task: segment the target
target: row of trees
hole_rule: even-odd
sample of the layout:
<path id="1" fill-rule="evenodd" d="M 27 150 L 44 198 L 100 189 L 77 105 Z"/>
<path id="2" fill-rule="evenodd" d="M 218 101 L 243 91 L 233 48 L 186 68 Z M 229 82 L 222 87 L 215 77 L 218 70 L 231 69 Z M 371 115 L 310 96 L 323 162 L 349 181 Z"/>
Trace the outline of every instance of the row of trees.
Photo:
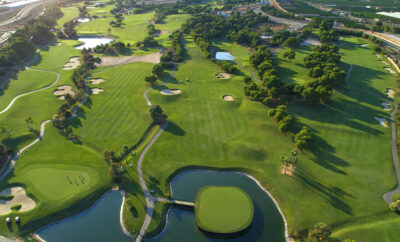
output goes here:
<path id="1" fill-rule="evenodd" d="M 153 17 L 154 23 L 161 23 L 166 17 L 166 16 L 174 14 L 178 14 L 178 8 L 175 7 L 177 6 L 171 5 L 169 6 L 165 6 L 157 8 L 155 12 L 154 19 Z"/>
<path id="2" fill-rule="evenodd" d="M 9 43 L 7 46 L 0 48 L 0 67 L 3 67 L 16 65 L 22 61 L 33 56 L 35 52 L 35 45 L 42 45 L 47 43 L 53 38 L 53 34 L 51 33 L 51 29 L 55 24 L 58 17 L 62 16 L 61 10 L 56 6 L 47 6 L 44 14 L 35 19 L 30 20 L 25 24 L 24 28 L 18 29 L 9 39 Z"/>
<path id="3" fill-rule="evenodd" d="M 172 61 L 175 62 L 179 62 L 183 61 L 184 56 L 185 52 L 185 47 L 183 41 L 183 36 L 182 32 L 177 30 L 172 33 L 169 37 L 171 41 L 171 46 L 161 58 L 161 62 L 163 62 L 163 63 Z"/>
<path id="4" fill-rule="evenodd" d="M 285 133 L 291 130 L 294 126 L 296 122 L 295 118 L 292 115 L 288 114 L 287 107 L 286 105 L 281 105 L 277 107 L 277 108 L 269 110 L 268 115 L 271 117 L 278 123 L 279 129 L 280 132 Z"/>
<path id="5" fill-rule="evenodd" d="M 54 127 L 58 128 L 66 134 L 69 139 L 76 143 L 80 143 L 80 140 L 78 136 L 74 134 L 72 129 L 68 125 L 67 119 L 72 116 L 71 112 L 75 104 L 82 101 L 85 97 L 86 93 L 85 92 L 86 86 L 85 81 L 88 76 L 90 71 L 95 68 L 95 63 L 99 63 L 100 59 L 91 55 L 85 48 L 82 52 L 82 56 L 83 62 L 79 68 L 75 70 L 72 77 L 72 81 L 76 87 L 78 91 L 74 96 L 67 94 L 65 97 L 65 101 L 59 108 L 57 113 L 53 115 L 52 122 Z"/>
<path id="6" fill-rule="evenodd" d="M 228 73 L 232 73 L 232 74 L 238 71 L 234 64 L 230 61 L 226 60 L 217 60 L 216 63 L 221 69 Z"/>

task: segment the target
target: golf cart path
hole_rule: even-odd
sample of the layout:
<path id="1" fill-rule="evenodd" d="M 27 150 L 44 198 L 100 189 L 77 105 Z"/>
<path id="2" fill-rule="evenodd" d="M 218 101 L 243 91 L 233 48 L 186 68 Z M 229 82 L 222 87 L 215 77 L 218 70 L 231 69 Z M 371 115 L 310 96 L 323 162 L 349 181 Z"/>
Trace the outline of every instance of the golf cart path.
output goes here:
<path id="1" fill-rule="evenodd" d="M 39 136 L 34 141 L 22 148 L 14 155 L 12 159 L 8 165 L 7 169 L 2 173 L 0 177 L 0 181 L 4 179 L 13 169 L 15 165 L 16 162 L 21 154 L 37 143 L 42 139 L 45 132 L 45 127 L 47 123 L 51 122 L 51 120 L 46 120 L 41 123 L 40 132 Z"/>
<path id="2" fill-rule="evenodd" d="M 391 203 L 391 197 L 395 194 L 399 192 L 400 192 L 400 170 L 397 153 L 396 140 L 396 132 L 395 115 L 398 109 L 398 106 L 396 102 L 370 92 L 361 88 L 353 86 L 353 85 L 349 83 L 349 78 L 354 65 L 350 64 L 350 66 L 346 76 L 345 82 L 347 86 L 351 87 L 368 94 L 376 97 L 385 99 L 387 101 L 391 102 L 393 106 L 393 110 L 391 113 L 390 119 L 391 125 L 391 145 L 393 162 L 397 180 L 397 188 L 387 193 L 383 194 L 383 198 L 386 203 L 389 204 Z"/>
<path id="3" fill-rule="evenodd" d="M 12 107 L 16 100 L 24 96 L 38 92 L 48 89 L 54 86 L 58 83 L 60 78 L 60 74 L 56 72 L 34 69 L 27 67 L 26 70 L 42 72 L 51 73 L 56 75 L 57 77 L 55 82 L 48 86 L 32 91 L 20 94 L 13 98 L 6 108 L 4 108 L 1 112 L 0 110 L 0 114 L 2 114 L 6 112 Z"/>
<path id="4" fill-rule="evenodd" d="M 154 202 L 159 200 L 151 195 L 146 185 L 146 183 L 143 177 L 142 166 L 143 160 L 147 152 L 150 148 L 155 142 L 168 125 L 168 121 L 166 121 L 161 127 L 159 131 L 156 134 L 146 146 L 142 152 L 138 160 L 137 164 L 137 168 L 140 186 L 145 195 L 146 203 L 147 210 L 145 219 L 139 232 L 136 237 L 135 241 L 137 242 L 142 241 L 143 238 L 147 229 L 150 224 L 152 218 L 152 214 L 154 209 Z M 144 92 L 144 98 L 149 108 L 151 108 L 153 103 L 148 99 L 147 94 L 150 91 L 154 89 L 154 87 L 151 87 Z M 176 64 L 174 64 L 172 72 L 169 78 L 165 81 L 160 84 L 156 85 L 157 86 L 163 85 L 168 82 L 174 77 L 175 73 Z"/>

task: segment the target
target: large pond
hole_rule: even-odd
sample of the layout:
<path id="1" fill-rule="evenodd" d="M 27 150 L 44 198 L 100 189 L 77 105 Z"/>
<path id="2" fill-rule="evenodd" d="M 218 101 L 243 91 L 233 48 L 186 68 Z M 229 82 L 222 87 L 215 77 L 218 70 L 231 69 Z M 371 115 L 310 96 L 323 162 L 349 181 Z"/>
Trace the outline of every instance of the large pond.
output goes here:
<path id="1" fill-rule="evenodd" d="M 101 36 L 78 36 L 78 41 L 82 42 L 84 43 L 80 45 L 75 47 L 76 49 L 93 48 L 97 46 L 107 44 L 112 42 L 114 40 L 112 39 L 107 37 Z"/>
<path id="2" fill-rule="evenodd" d="M 234 242 L 245 241 L 270 241 L 276 242 L 285 241 L 285 224 L 282 216 L 274 202 L 264 190 L 252 179 L 242 173 L 232 172 L 219 172 L 199 170 L 190 170 L 180 174 L 174 178 L 171 186 L 172 190 L 173 198 L 190 201 L 194 201 L 197 193 L 200 188 L 208 185 L 231 186 L 236 186 L 241 188 L 248 193 L 254 203 L 254 218 L 253 223 L 247 233 L 239 237 L 228 239 L 219 239 L 207 237 L 196 228 L 193 211 L 176 208 L 171 208 L 168 213 L 168 223 L 163 232 L 151 241 L 165 241 L 169 242 L 184 241 L 230 241 Z"/>
<path id="3" fill-rule="evenodd" d="M 218 60 L 233 60 L 236 58 L 228 52 L 216 52 L 216 54 L 215 58 Z"/>
<path id="4" fill-rule="evenodd" d="M 55 224 L 45 227 L 36 233 L 43 239 L 48 242 L 90 241 L 103 242 L 117 241 L 122 242 L 132 241 L 132 238 L 125 235 L 121 227 L 120 220 L 120 210 L 122 202 L 122 195 L 120 191 L 110 191 L 103 196 L 103 198 L 90 209 L 73 217 Z"/>

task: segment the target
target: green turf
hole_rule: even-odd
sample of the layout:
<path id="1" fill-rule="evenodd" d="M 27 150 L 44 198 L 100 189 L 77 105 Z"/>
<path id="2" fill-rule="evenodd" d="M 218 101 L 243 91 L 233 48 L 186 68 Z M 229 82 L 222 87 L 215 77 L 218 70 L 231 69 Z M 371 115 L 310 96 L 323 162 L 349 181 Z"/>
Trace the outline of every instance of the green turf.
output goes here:
<path id="1" fill-rule="evenodd" d="M 59 28 L 61 28 L 63 24 L 73 19 L 78 17 L 79 13 L 79 11 L 78 6 L 72 5 L 74 6 L 70 6 L 61 8 L 62 13 L 63 11 L 63 16 L 57 20 L 57 24 Z"/>
<path id="2" fill-rule="evenodd" d="M 197 193 L 195 203 L 195 218 L 197 226 L 203 230 L 209 232 L 226 234 L 224 233 L 233 233 L 241 231 L 247 228 L 252 223 L 254 212 L 254 206 L 252 201 L 246 192 L 239 188 L 235 187 L 229 187 L 205 186 Z"/>
<path id="3" fill-rule="evenodd" d="M 400 200 L 400 192 L 395 194 L 391 197 L 391 200 L 394 202 L 398 200 Z"/>

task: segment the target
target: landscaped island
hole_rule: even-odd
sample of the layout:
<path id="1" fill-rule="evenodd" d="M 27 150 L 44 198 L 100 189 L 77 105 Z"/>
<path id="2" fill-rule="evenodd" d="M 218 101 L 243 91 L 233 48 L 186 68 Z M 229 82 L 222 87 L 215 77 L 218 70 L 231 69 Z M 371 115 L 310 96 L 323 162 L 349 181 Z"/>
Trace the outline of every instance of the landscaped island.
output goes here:
<path id="1" fill-rule="evenodd" d="M 253 221 L 254 209 L 253 201 L 251 199 L 248 194 L 241 189 L 236 187 L 226 186 L 206 186 L 199 191 L 196 197 L 195 208 L 195 218 L 197 226 L 204 231 L 219 234 L 231 234 L 243 231 L 249 227 Z"/>

